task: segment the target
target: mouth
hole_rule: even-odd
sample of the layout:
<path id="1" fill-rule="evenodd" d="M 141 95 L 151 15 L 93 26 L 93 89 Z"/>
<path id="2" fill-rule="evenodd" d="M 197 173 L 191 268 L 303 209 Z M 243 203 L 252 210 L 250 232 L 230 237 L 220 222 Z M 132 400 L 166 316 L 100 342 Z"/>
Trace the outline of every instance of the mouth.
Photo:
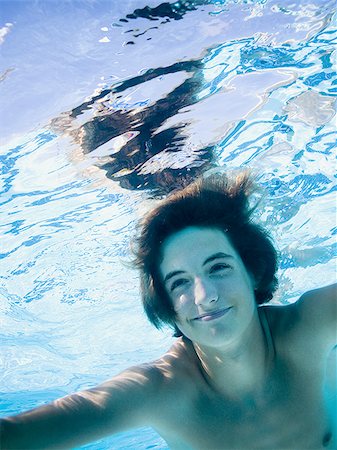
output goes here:
<path id="1" fill-rule="evenodd" d="M 223 309 L 205 313 L 192 319 L 192 321 L 209 321 L 214 320 L 223 316 L 232 308 L 230 307 L 228 307 Z"/>

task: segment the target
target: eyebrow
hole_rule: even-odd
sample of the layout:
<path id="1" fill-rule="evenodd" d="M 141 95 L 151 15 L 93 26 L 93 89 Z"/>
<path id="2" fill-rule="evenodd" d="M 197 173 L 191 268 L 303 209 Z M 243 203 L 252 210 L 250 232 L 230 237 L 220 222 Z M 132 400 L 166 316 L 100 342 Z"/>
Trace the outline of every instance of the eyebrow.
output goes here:
<path id="1" fill-rule="evenodd" d="M 221 252 L 217 252 L 219 253 L 214 254 L 209 257 L 204 261 L 203 266 L 210 262 L 214 261 L 213 260 L 225 258 L 233 258 L 233 256 L 232 255 Z"/>
<path id="2" fill-rule="evenodd" d="M 219 252 L 210 256 L 203 262 L 202 266 L 204 266 L 210 262 L 211 262 L 217 259 L 229 258 L 233 258 L 233 256 L 222 252 Z M 186 273 L 185 271 L 181 270 L 176 270 L 178 271 L 173 271 L 168 273 L 165 277 L 164 279 L 164 283 L 165 283 L 175 276 L 178 275 L 180 275 Z"/>
<path id="3" fill-rule="evenodd" d="M 173 271 L 167 274 L 164 279 L 164 283 L 165 283 L 175 276 L 177 275 L 184 274 L 185 272 L 181 270 L 177 271 Z"/>

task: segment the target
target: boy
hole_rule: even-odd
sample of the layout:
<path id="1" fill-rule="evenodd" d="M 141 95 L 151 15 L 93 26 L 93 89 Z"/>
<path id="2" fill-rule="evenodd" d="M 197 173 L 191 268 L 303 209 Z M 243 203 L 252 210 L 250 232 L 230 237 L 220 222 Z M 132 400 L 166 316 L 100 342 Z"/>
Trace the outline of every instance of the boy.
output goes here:
<path id="1" fill-rule="evenodd" d="M 50 404 L 2 421 L 2 448 L 68 448 L 134 427 L 151 426 L 165 439 L 171 449 L 201 449 L 205 450 L 228 449 L 333 449 L 337 446 L 334 407 L 335 398 L 327 389 L 326 369 L 336 343 L 336 284 L 306 293 L 294 304 L 282 306 L 267 306 L 276 288 L 277 255 L 267 232 L 252 221 L 253 208 L 249 207 L 249 199 L 254 190 L 253 182 L 245 172 L 233 177 L 209 176 L 170 196 L 146 216 L 141 225 L 135 263 L 140 270 L 143 304 L 149 319 L 158 329 L 165 323 L 174 329 L 177 341 L 162 357 L 153 362 L 133 367 L 95 388 L 65 397 Z"/>

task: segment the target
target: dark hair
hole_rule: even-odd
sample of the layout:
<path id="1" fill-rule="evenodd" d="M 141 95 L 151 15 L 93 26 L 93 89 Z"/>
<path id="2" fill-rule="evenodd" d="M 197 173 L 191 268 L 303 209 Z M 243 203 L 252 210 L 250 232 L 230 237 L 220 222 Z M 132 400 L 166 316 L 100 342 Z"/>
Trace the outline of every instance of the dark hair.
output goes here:
<path id="1" fill-rule="evenodd" d="M 175 329 L 175 337 L 183 335 L 175 324 L 176 314 L 165 290 L 159 272 L 159 266 L 162 258 L 161 247 L 164 241 L 173 234 L 189 226 L 217 228 L 223 230 L 233 246 L 239 254 L 246 268 L 254 277 L 257 283 L 255 298 L 257 304 L 265 303 L 271 299 L 277 287 L 277 280 L 275 274 L 277 267 L 277 254 L 267 230 L 252 221 L 252 214 L 256 207 L 248 204 L 251 196 L 257 189 L 255 184 L 248 172 L 242 172 L 235 174 L 214 174 L 197 180 L 181 190 L 175 192 L 170 195 L 144 217 L 140 224 L 139 234 L 136 239 L 135 258 L 134 263 L 141 271 L 141 289 L 143 305 L 148 319 L 159 330 L 165 323 Z"/>

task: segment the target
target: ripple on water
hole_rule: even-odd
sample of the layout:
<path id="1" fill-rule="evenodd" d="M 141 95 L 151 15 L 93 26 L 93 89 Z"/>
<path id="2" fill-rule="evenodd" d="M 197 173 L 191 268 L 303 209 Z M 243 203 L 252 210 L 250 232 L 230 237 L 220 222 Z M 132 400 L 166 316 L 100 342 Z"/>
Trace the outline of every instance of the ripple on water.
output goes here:
<path id="1" fill-rule="evenodd" d="M 3 393 L 1 407 L 5 413 L 24 409 L 74 390 L 94 385 L 130 365 L 159 356 L 171 342 L 170 333 L 158 334 L 146 321 L 140 306 L 137 274 L 122 263 L 130 257 L 129 240 L 133 236 L 135 223 L 161 195 L 187 183 L 208 169 L 251 167 L 266 190 L 259 217 L 268 224 L 281 253 L 280 267 L 281 287 L 275 301 L 294 301 L 305 290 L 314 286 L 335 279 L 335 155 L 336 141 L 335 118 L 336 75 L 333 69 L 336 27 L 332 19 L 334 2 L 299 3 L 287 2 L 281 5 L 263 0 L 254 2 L 179 2 L 129 8 L 128 2 L 114 5 L 116 14 L 102 5 L 99 13 L 85 3 L 69 5 L 71 28 L 62 5 L 56 10 L 52 2 L 45 2 L 33 23 L 40 31 L 21 41 L 33 48 L 20 54 L 20 67 L 34 69 L 34 80 L 21 78 L 27 71 L 11 70 L 18 67 L 18 49 L 12 52 L 15 64 L 6 57 L 11 45 L 10 36 L 18 42 L 25 25 L 20 20 L 3 33 L 4 57 L 9 61 L 1 80 L 7 90 L 3 100 L 8 114 L 4 117 L 7 127 L 14 107 L 16 132 L 20 129 L 20 110 L 34 123 L 35 132 L 16 138 L 4 149 L 0 181 L 3 231 L 0 318 L 3 323 L 1 360 L 5 362 L 2 378 Z M 147 429 L 86 446 L 82 448 L 167 448 L 158 437 Z M 50 30 L 64 30 L 64 34 L 53 33 L 52 49 Z M 69 71 L 65 80 L 61 76 L 64 65 Z M 24 89 L 11 91 L 15 81 Z M 46 35 L 40 46 L 37 39 Z M 35 11 L 32 5 L 27 17 Z"/>

